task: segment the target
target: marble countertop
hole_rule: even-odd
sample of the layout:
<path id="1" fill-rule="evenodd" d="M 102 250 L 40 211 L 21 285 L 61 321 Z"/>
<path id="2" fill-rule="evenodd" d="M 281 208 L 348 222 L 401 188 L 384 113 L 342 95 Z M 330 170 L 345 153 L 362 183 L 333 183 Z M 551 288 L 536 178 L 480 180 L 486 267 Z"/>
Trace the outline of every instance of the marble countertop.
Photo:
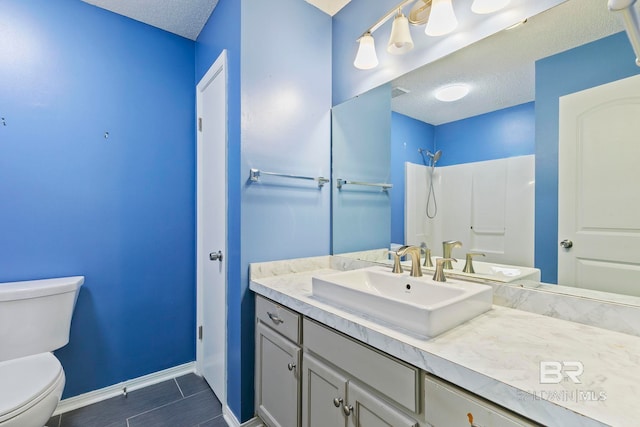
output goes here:
<path id="1" fill-rule="evenodd" d="M 544 425 L 581 426 L 625 426 L 640 425 L 640 406 L 636 403 L 640 392 L 640 337 L 495 305 L 489 312 L 431 339 L 414 337 L 367 317 L 331 306 L 313 298 L 311 291 L 311 277 L 343 270 L 331 264 L 331 257 L 317 257 L 298 263 L 282 261 L 270 263 L 252 264 L 250 289 L 255 292 L 350 336 Z M 540 384 L 540 365 L 541 361 L 558 362 L 580 362 L 584 368 L 578 384 L 567 378 L 557 384 Z"/>

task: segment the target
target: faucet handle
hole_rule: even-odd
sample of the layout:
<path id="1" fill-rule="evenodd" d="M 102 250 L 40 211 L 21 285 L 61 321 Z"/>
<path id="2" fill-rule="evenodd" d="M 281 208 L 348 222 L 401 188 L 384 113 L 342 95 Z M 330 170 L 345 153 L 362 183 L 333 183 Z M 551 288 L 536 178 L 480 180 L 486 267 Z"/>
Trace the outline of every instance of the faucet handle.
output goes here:
<path id="1" fill-rule="evenodd" d="M 422 265 L 425 267 L 433 267 L 433 264 L 431 256 L 431 249 L 429 249 L 425 247 L 426 248 L 423 248 L 425 256 L 425 257 L 424 261 Z"/>
<path id="2" fill-rule="evenodd" d="M 485 256 L 485 254 L 484 253 L 474 252 L 470 252 L 466 254 L 466 260 L 465 265 L 463 269 L 463 272 L 468 273 L 475 273 L 472 262 L 472 258 L 475 256 Z"/>
<path id="3" fill-rule="evenodd" d="M 457 259 L 453 258 L 438 258 L 440 259 L 436 259 L 436 268 L 435 273 L 433 277 L 433 280 L 439 282 L 446 282 L 446 277 L 444 273 L 444 268 L 446 264 L 452 262 L 450 261 L 457 262 Z"/>
<path id="4" fill-rule="evenodd" d="M 400 261 L 400 256 L 397 252 L 393 251 L 389 251 L 388 253 L 392 255 L 393 255 L 394 263 L 393 267 L 392 272 L 398 274 L 403 273 L 403 270 Z"/>

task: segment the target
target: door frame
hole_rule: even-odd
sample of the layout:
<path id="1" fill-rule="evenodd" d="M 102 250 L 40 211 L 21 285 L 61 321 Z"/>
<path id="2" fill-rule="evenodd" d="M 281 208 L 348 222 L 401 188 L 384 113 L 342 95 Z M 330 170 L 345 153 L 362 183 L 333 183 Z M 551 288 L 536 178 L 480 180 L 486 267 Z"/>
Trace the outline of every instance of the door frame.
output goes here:
<path id="1" fill-rule="evenodd" d="M 203 220 L 202 206 L 203 182 L 202 134 L 199 130 L 199 119 L 202 115 L 202 99 L 201 92 L 220 74 L 224 80 L 225 90 L 225 141 L 224 145 L 225 167 L 224 175 L 228 178 L 228 86 L 227 53 L 225 48 L 196 86 L 196 139 L 197 149 L 196 168 L 197 172 L 196 191 L 196 291 L 197 296 L 196 309 L 196 373 L 202 375 L 204 359 L 203 341 L 199 338 L 199 328 L 203 323 L 204 302 L 203 297 L 204 275 L 204 263 L 208 261 L 208 252 L 204 245 L 201 235 Z M 222 249 L 224 256 L 222 261 L 226 264 L 226 275 L 224 281 L 224 303 L 225 320 L 224 347 L 223 351 L 224 357 L 224 395 L 218 397 L 224 409 L 227 403 L 228 371 L 227 351 L 228 347 L 228 309 L 227 305 L 228 297 L 228 238 L 228 232 Z M 225 228 L 228 229 L 228 180 L 225 178 Z"/>

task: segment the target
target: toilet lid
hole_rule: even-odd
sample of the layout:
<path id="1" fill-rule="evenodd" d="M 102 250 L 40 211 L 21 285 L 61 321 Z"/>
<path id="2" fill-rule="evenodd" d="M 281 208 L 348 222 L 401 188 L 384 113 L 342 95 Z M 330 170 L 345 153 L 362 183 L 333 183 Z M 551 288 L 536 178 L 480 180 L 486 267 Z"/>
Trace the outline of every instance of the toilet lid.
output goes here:
<path id="1" fill-rule="evenodd" d="M 28 404 L 35 399 L 39 398 L 43 393 L 48 392 L 51 386 L 59 380 L 62 374 L 62 366 L 52 353 L 42 353 L 16 359 L 0 362 L 0 422 L 5 414 L 6 415 Z"/>

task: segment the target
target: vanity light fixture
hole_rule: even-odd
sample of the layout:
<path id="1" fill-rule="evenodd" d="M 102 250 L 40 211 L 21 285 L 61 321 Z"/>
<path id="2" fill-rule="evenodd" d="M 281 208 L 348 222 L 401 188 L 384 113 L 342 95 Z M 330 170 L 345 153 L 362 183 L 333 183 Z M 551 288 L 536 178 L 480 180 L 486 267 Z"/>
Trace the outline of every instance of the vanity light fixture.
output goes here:
<path id="1" fill-rule="evenodd" d="M 445 35 L 453 31 L 457 27 L 458 22 L 453 9 L 452 0 L 432 0 L 431 10 L 425 30 L 425 34 L 432 36 L 440 36 Z"/>
<path id="2" fill-rule="evenodd" d="M 356 68 L 365 70 L 374 68 L 378 65 L 378 61 L 375 48 L 375 42 L 373 37 L 370 32 L 367 32 L 358 39 L 359 45 L 356 57 L 354 61 L 354 65 Z"/>
<path id="3" fill-rule="evenodd" d="M 451 0 L 402 0 L 362 34 L 357 40 L 359 45 L 354 64 L 356 68 L 365 70 L 375 68 L 378 64 L 373 33 L 387 21 L 394 17 L 391 32 L 387 47 L 387 51 L 392 54 L 397 55 L 406 53 L 413 49 L 414 45 L 410 32 L 409 23 L 415 26 L 427 24 L 424 31 L 428 36 L 442 36 L 454 31 L 457 27 L 458 23 Z M 472 11 L 479 14 L 485 14 L 494 12 L 504 8 L 509 4 L 510 0 L 473 0 Z M 415 2 L 407 18 L 404 14 L 402 8 Z"/>
<path id="4" fill-rule="evenodd" d="M 406 16 L 403 14 L 401 9 L 398 9 L 398 12 L 393 22 L 390 38 L 388 44 L 387 51 L 392 54 L 403 54 L 411 50 L 414 46 L 411 36 L 409 26 L 409 22 Z"/>
<path id="5" fill-rule="evenodd" d="M 510 0 L 474 0 L 471 9 L 473 13 L 480 14 L 487 14 L 495 12 L 504 8 L 510 3 Z"/>
<path id="6" fill-rule="evenodd" d="M 469 84 L 459 83 L 448 85 L 436 89 L 435 94 L 436 99 L 445 102 L 452 102 L 460 99 L 464 97 L 469 93 L 470 89 Z"/>

